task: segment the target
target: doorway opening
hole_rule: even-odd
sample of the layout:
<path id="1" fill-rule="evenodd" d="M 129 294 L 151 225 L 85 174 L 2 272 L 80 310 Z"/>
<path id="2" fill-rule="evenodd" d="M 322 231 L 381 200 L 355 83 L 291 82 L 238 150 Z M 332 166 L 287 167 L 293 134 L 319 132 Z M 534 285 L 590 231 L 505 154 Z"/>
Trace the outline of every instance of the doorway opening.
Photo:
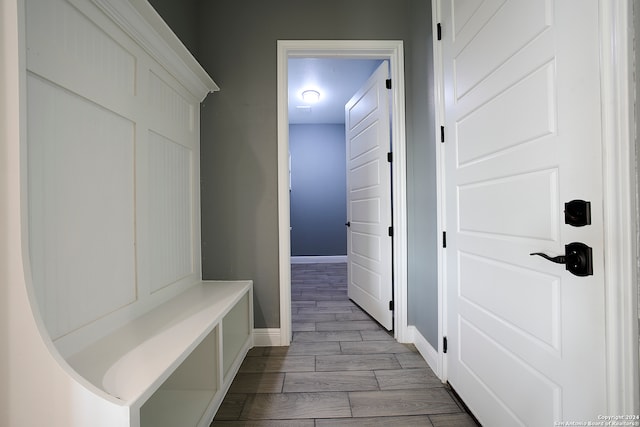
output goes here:
<path id="1" fill-rule="evenodd" d="M 302 58 L 387 60 L 393 85 L 390 91 L 391 111 L 391 132 L 394 143 L 393 186 L 393 246 L 394 250 L 393 269 L 393 286 L 395 319 L 394 336 L 399 342 L 407 342 L 406 289 L 406 207 L 404 89 L 403 46 L 401 41 L 278 41 L 278 179 L 280 299 L 280 345 L 289 345 L 292 336 L 291 325 L 291 277 L 290 196 L 291 182 L 290 169 L 289 100 L 289 60 Z"/>
<path id="2" fill-rule="evenodd" d="M 319 58 L 290 58 L 288 66 L 290 180 L 291 263 L 312 263 L 346 262 L 347 250 L 347 207 L 345 195 L 347 191 L 345 121 L 345 106 L 350 99 L 371 76 L 382 62 L 378 60 Z M 317 99 L 305 99 L 309 92 L 316 94 Z"/>
<path id="3" fill-rule="evenodd" d="M 335 261 L 335 256 L 346 258 L 347 264 L 346 290 L 349 298 L 387 330 L 393 329 L 392 243 L 389 232 L 392 225 L 391 164 L 388 153 L 392 152 L 390 129 L 389 65 L 387 60 L 364 60 L 296 58 L 289 60 L 289 117 L 291 236 L 292 260 L 310 262 Z M 314 100 L 305 103 L 304 95 L 311 92 L 317 96 Z"/>

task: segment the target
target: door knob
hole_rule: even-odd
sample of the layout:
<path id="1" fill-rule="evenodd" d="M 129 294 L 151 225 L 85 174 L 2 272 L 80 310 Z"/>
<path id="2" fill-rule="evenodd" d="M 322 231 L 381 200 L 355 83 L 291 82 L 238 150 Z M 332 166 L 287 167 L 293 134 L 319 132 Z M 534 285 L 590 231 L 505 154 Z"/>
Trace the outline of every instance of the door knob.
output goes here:
<path id="1" fill-rule="evenodd" d="M 567 270 L 577 276 L 584 276 L 593 275 L 593 271 L 592 248 L 580 242 L 575 242 L 565 245 L 565 255 L 553 257 L 539 252 L 529 254 L 532 256 L 540 256 L 554 263 L 565 264 Z"/>
<path id="2" fill-rule="evenodd" d="M 345 225 L 345 226 L 350 227 L 351 223 L 350 225 L 350 222 L 346 222 Z"/>

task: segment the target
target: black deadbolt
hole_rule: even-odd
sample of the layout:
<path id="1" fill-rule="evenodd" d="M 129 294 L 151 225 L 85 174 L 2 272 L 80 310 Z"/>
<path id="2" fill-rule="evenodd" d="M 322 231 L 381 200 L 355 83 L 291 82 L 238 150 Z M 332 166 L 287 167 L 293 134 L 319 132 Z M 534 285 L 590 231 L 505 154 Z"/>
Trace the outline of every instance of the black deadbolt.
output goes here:
<path id="1" fill-rule="evenodd" d="M 572 226 L 579 227 L 591 224 L 590 202 L 582 200 L 572 200 L 572 201 L 565 203 L 565 223 Z"/>

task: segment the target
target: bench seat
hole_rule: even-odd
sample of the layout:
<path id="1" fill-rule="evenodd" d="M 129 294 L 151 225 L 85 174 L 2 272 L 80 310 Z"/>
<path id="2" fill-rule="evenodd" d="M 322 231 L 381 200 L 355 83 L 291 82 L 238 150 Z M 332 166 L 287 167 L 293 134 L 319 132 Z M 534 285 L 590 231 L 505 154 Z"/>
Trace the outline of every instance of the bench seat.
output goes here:
<path id="1" fill-rule="evenodd" d="M 225 361 L 225 365 L 239 364 L 252 344 L 252 281 L 223 282 L 219 281 L 202 281 L 165 303 L 160 305 L 67 359 L 68 363 L 83 377 L 96 387 L 121 401 L 123 405 L 138 409 L 157 392 L 161 401 L 169 399 L 176 390 L 160 390 L 163 384 L 210 334 L 215 334 L 211 341 L 216 350 L 209 353 L 215 353 L 206 366 L 193 366 L 192 370 L 204 372 L 211 369 L 215 383 L 208 390 L 198 386 L 191 390 L 183 384 L 179 394 L 186 396 L 196 393 L 200 396 L 200 400 L 209 401 L 217 394 L 224 395 L 235 373 L 229 375 L 222 368 L 224 356 L 234 361 Z M 224 318 L 240 303 L 245 307 L 239 311 L 240 325 L 224 325 L 229 330 L 231 345 L 237 347 L 230 355 L 222 348 L 225 344 L 223 327 Z M 167 405 L 154 403 L 160 409 Z M 241 331 L 231 331 L 238 326 Z M 238 313 L 231 318 L 238 319 Z"/>

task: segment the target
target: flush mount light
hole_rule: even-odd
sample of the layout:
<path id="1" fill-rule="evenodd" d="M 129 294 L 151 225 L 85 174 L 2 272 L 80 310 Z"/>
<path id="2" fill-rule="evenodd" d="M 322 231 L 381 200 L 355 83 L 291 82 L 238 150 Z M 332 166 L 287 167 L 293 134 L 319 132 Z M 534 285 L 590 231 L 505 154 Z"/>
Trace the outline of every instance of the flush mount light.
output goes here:
<path id="1" fill-rule="evenodd" d="M 320 93 L 318 91 L 314 90 L 306 90 L 302 92 L 302 98 L 305 102 L 314 103 L 318 101 L 320 97 Z"/>

